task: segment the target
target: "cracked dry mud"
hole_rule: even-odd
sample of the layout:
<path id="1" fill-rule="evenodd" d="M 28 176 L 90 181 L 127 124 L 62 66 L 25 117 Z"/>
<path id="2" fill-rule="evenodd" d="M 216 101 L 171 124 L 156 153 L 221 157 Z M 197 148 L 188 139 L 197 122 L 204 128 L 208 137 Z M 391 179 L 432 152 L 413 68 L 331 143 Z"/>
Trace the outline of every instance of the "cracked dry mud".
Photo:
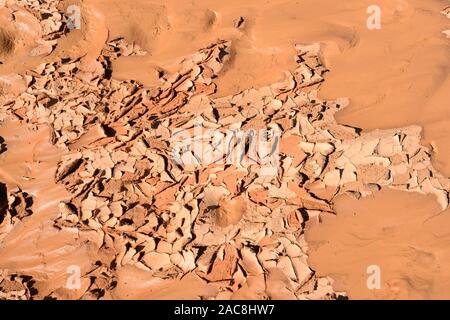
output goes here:
<path id="1" fill-rule="evenodd" d="M 0 143 L 0 299 L 166 299 L 325 299 L 375 297 L 365 287 L 367 265 L 380 263 L 387 270 L 386 289 L 376 293 L 377 298 L 444 298 L 450 273 L 444 269 L 450 258 L 448 220 L 450 180 L 432 165 L 433 147 L 422 143 L 422 127 L 415 125 L 366 131 L 336 122 L 335 115 L 349 105 L 348 99 L 322 99 L 319 92 L 329 71 L 323 61 L 323 43 L 292 45 L 294 68 L 285 71 L 283 80 L 248 88 L 233 94 L 219 95 L 222 76 L 236 61 L 233 40 L 215 40 L 182 57 L 174 67 L 153 70 L 157 85 L 143 86 L 139 81 L 123 79 L 124 59 L 141 59 L 150 55 L 147 50 L 123 37 L 111 38 L 85 55 L 77 56 L 64 43 L 71 35 L 60 1 L 40 2 L 23 0 L 0 8 L 14 17 L 8 30 L 0 29 L 0 58 L 5 57 L 5 71 L 22 59 L 26 69 L 1 77 Z M 207 165 L 201 163 L 195 148 L 189 148 L 194 141 L 213 154 L 226 142 L 233 156 L 240 151 L 238 140 L 227 140 L 226 130 L 257 130 L 266 128 L 278 130 L 279 164 L 275 175 L 261 175 L 264 157 L 270 158 L 272 154 L 259 154 L 261 161 L 245 161 L 252 156 L 248 150 L 244 158 L 224 164 L 221 154 Z M 75 289 L 67 288 L 67 269 L 74 265 L 80 267 L 81 285 Z M 173 139 L 181 129 L 192 133 L 200 122 L 203 129 L 214 129 L 213 137 L 206 130 L 190 139 Z M 14 30 L 18 16 L 38 31 L 25 35 Z M 246 28 L 243 17 L 233 23 L 237 30 Z M 103 29 L 93 27 L 94 36 L 103 39 Z M 427 275 L 426 266 L 432 263 L 434 276 Z M 174 161 L 174 149 L 179 150 L 178 161 Z M 404 271 L 398 261 L 410 269 Z"/>

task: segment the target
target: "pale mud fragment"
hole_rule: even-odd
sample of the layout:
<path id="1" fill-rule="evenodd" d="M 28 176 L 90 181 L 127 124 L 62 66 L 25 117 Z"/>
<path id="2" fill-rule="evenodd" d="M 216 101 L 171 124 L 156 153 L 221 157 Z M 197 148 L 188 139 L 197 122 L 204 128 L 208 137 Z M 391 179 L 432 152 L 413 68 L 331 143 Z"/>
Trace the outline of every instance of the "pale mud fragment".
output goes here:
<path id="1" fill-rule="evenodd" d="M 441 12 L 442 14 L 446 16 L 446 17 L 450 19 L 450 6 L 448 7 L 447 7 L 443 10 Z"/>

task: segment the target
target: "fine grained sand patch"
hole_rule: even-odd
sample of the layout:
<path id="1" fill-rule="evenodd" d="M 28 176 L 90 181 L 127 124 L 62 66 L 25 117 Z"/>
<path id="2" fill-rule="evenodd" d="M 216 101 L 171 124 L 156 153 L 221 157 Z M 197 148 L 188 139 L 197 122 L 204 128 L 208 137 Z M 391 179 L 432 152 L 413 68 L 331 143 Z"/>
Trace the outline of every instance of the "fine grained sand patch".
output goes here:
<path id="1" fill-rule="evenodd" d="M 450 299 L 450 271 L 448 267 L 450 263 L 450 209 L 442 211 L 433 197 L 388 189 L 384 189 L 372 196 L 358 200 L 348 195 L 342 195 L 335 200 L 336 215 L 326 214 L 321 215 L 321 224 L 307 226 L 306 239 L 309 245 L 309 263 L 318 275 L 329 275 L 335 280 L 333 287 L 337 290 L 345 290 L 352 299 Z M 369 290 L 366 284 L 368 277 L 367 268 L 373 265 L 379 266 L 381 273 L 381 289 Z"/>

